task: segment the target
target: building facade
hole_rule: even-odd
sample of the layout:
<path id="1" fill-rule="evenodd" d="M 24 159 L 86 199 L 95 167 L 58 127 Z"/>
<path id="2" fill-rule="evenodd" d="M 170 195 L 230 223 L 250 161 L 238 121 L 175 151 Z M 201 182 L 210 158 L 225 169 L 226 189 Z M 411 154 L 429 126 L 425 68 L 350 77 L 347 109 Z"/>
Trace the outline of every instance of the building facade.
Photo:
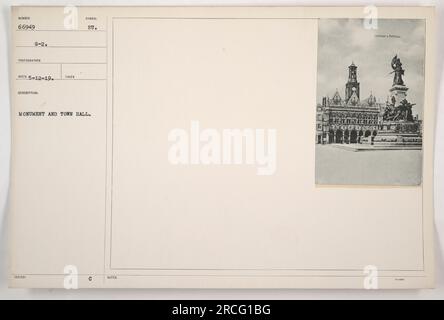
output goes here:
<path id="1" fill-rule="evenodd" d="M 317 105 L 316 120 L 316 143 L 321 144 L 339 143 L 340 144 L 360 143 L 364 137 L 375 137 L 378 133 L 378 129 L 382 123 L 383 119 L 383 112 L 385 104 L 378 103 L 372 93 L 368 98 L 361 100 L 360 95 L 360 84 L 357 77 L 357 66 L 353 63 L 348 67 L 349 75 L 347 83 L 345 85 L 345 95 L 343 99 L 337 89 L 332 98 L 327 97 L 323 97 L 321 103 Z"/>

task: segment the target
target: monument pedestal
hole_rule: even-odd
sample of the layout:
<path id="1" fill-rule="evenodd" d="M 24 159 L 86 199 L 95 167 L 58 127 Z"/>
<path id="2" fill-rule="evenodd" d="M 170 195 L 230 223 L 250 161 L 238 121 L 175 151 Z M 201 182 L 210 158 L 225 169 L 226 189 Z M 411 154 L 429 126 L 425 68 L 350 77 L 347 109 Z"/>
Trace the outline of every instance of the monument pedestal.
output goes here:
<path id="1" fill-rule="evenodd" d="M 401 100 L 402 102 L 405 98 L 406 100 L 407 92 L 409 89 L 407 86 L 403 85 L 393 85 L 391 89 L 390 90 L 389 89 L 391 98 L 394 98 L 394 102 L 392 99 L 394 106 L 399 106 L 401 102 Z"/>
<path id="2" fill-rule="evenodd" d="M 363 142 L 372 146 L 376 149 L 380 148 L 387 149 L 421 149 L 422 147 L 421 125 L 419 121 L 410 122 L 404 121 L 385 121 L 375 137 L 366 137 Z"/>

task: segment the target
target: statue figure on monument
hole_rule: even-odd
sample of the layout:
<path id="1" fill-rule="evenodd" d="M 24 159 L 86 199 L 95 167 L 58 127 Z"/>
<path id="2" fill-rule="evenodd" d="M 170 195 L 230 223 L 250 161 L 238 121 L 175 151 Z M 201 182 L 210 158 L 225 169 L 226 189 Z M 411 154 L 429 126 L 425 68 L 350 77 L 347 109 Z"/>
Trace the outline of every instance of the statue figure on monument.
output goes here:
<path id="1" fill-rule="evenodd" d="M 403 75 L 405 70 L 402 68 L 402 64 L 400 60 L 397 55 L 392 59 L 391 65 L 393 70 L 394 71 L 390 72 L 396 74 L 394 75 L 393 86 L 400 85 L 400 86 L 404 86 L 404 82 L 402 78 Z"/>
<path id="2" fill-rule="evenodd" d="M 410 122 L 413 122 L 412 107 L 417 104 L 413 104 L 404 99 L 403 101 L 402 99 L 400 106 L 398 106 L 400 116 L 399 114 L 400 119 Z"/>
<path id="3" fill-rule="evenodd" d="M 402 63 L 396 54 L 391 63 L 392 69 L 394 74 L 393 85 L 390 91 L 392 94 L 390 101 L 387 98 L 386 107 L 383 114 L 383 121 L 394 121 L 413 122 L 414 120 L 412 113 L 412 108 L 415 104 L 410 103 L 406 98 L 406 92 L 408 89 L 405 85 L 402 77 L 405 71 L 402 67 Z"/>
<path id="4" fill-rule="evenodd" d="M 383 115 L 383 120 L 386 121 L 402 121 L 413 122 L 414 120 L 412 113 L 412 108 L 415 104 L 410 103 L 405 99 L 401 101 L 400 105 L 395 107 L 394 104 L 387 104 L 386 108 Z"/>

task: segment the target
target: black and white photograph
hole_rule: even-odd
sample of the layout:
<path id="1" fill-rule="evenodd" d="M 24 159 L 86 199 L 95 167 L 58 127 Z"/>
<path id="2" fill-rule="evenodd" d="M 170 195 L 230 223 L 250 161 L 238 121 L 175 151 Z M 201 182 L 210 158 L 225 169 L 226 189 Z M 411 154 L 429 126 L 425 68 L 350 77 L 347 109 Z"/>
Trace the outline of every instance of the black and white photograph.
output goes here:
<path id="1" fill-rule="evenodd" d="M 413 186 L 422 184 L 422 152 L 424 85 L 425 20 L 417 19 L 377 19 L 370 23 L 364 19 L 319 19 L 316 124 L 316 185 L 386 185 Z"/>

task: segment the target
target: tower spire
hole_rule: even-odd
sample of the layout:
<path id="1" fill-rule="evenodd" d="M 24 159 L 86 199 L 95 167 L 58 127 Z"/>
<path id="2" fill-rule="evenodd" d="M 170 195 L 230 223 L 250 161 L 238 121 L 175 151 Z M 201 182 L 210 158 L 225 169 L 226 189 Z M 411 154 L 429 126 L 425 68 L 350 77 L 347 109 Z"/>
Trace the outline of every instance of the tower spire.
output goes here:
<path id="1" fill-rule="evenodd" d="M 348 80 L 345 87 L 345 99 L 347 103 L 348 101 L 354 92 L 355 92 L 359 100 L 360 95 L 360 91 L 359 84 L 357 77 L 357 67 L 352 60 L 352 64 L 348 67 L 349 71 Z"/>

